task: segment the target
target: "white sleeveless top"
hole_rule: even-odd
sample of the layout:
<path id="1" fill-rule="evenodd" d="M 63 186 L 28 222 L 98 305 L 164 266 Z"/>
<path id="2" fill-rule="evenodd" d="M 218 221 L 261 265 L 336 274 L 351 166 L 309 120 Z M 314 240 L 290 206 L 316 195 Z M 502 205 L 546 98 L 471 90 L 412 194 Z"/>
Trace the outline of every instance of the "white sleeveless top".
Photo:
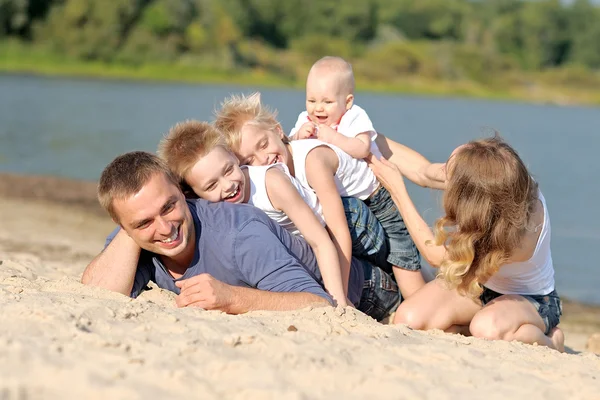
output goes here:
<path id="1" fill-rule="evenodd" d="M 364 200 L 379 188 L 379 183 L 373 173 L 364 160 L 355 159 L 336 146 L 326 143 L 316 139 L 304 139 L 289 142 L 293 153 L 295 176 L 306 188 L 312 189 L 309 184 L 306 175 L 306 158 L 309 152 L 313 149 L 320 146 L 326 146 L 331 148 L 336 154 L 339 161 L 339 165 L 335 175 L 335 181 L 338 192 L 341 196 L 355 197 Z"/>
<path id="2" fill-rule="evenodd" d="M 303 187 L 295 178 L 291 176 L 287 167 L 281 163 L 265 166 L 241 166 L 242 169 L 247 168 L 250 182 L 250 195 L 248 203 L 260 209 L 265 212 L 267 216 L 294 235 L 302 235 L 290 218 L 282 211 L 274 208 L 268 196 L 266 185 L 266 173 L 269 169 L 274 167 L 279 169 L 284 172 L 304 200 L 313 211 L 320 223 L 325 226 L 322 210 L 321 206 L 314 192 Z"/>
<path id="3" fill-rule="evenodd" d="M 498 271 L 483 286 L 502 294 L 539 295 L 547 295 L 555 289 L 554 272 L 550 246 L 551 230 L 549 215 L 544 197 L 540 190 L 539 198 L 542 203 L 544 211 L 544 220 L 542 226 L 542 230 L 539 236 L 533 255 L 529 260 L 522 262 L 515 262 L 501 266 Z"/>

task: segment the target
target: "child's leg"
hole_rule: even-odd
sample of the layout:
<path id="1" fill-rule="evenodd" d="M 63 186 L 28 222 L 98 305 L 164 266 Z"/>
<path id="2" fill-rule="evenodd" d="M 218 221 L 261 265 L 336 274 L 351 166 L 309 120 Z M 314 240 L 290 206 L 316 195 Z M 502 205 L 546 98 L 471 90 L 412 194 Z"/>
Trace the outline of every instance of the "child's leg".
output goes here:
<path id="1" fill-rule="evenodd" d="M 400 289 L 403 298 L 408 298 L 415 292 L 425 285 L 425 281 L 421 272 L 420 254 L 406 227 L 402 218 L 387 189 L 382 187 L 365 202 L 380 222 L 383 227 L 386 237 L 389 242 L 389 252 L 387 260 L 394 267 L 393 272 Z"/>
<path id="2" fill-rule="evenodd" d="M 495 340 L 505 340 L 509 341 L 516 340 L 530 344 L 537 343 L 564 352 L 564 335 L 557 327 L 562 310 L 560 300 L 554 292 L 546 296 L 500 295 L 489 302 L 474 317 L 470 325 L 470 330 L 473 336 Z M 488 293 L 496 293 L 485 289 L 482 298 Z"/>
<path id="3" fill-rule="evenodd" d="M 352 197 L 341 197 L 345 212 L 352 243 L 352 255 L 366 260 L 390 273 L 392 272 L 391 265 L 386 262 L 389 252 L 389 245 L 386 239 L 384 230 L 380 222 L 364 202 L 359 199 Z"/>

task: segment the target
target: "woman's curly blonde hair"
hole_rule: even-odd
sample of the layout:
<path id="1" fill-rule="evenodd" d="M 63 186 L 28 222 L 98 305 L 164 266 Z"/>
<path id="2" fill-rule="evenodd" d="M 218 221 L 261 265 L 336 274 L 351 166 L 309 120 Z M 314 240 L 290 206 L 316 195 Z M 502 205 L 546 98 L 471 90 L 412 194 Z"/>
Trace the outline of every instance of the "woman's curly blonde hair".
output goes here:
<path id="1" fill-rule="evenodd" d="M 460 293 L 476 299 L 482 293 L 482 286 L 509 258 L 515 249 L 519 247 L 538 199 L 538 187 L 517 152 L 496 134 L 493 138 L 473 141 L 462 147 L 447 162 L 448 181 L 443 200 L 445 216 L 437 220 L 434 229 L 436 245 L 444 245 L 447 251 L 446 259 L 442 263 L 438 277 L 442 279 L 452 288 L 457 288 Z"/>

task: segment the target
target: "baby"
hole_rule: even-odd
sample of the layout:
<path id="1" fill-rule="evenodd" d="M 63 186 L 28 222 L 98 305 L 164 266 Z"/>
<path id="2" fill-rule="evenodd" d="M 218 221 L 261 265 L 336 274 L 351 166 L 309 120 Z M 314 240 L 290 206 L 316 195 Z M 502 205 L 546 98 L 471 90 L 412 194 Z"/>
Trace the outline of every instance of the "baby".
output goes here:
<path id="1" fill-rule="evenodd" d="M 327 56 L 317 61 L 312 67 L 309 72 L 306 84 L 306 110 L 300 114 L 296 123 L 290 134 L 292 140 L 298 139 L 315 138 L 338 147 L 353 157 L 359 159 L 365 158 L 371 153 L 378 158 L 382 157 L 376 142 L 377 134 L 370 119 L 365 111 L 354 103 L 354 77 L 351 65 L 341 58 Z"/>

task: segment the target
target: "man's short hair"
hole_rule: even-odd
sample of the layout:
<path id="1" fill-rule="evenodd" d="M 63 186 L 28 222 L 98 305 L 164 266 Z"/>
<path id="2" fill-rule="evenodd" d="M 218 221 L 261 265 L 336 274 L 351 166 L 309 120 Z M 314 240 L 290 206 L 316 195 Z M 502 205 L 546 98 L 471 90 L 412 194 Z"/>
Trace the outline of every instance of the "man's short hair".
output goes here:
<path id="1" fill-rule="evenodd" d="M 256 92 L 248 96 L 244 95 L 233 95 L 227 98 L 222 102 L 221 107 L 216 113 L 215 127 L 221 132 L 224 137 L 228 147 L 235 152 L 239 150 L 241 143 L 241 131 L 244 125 L 248 123 L 265 130 L 276 131 L 282 127 L 277 120 L 277 112 L 269 108 L 261 103 L 260 93 Z M 285 144 L 289 140 L 284 134 L 283 140 Z"/>
<path id="2" fill-rule="evenodd" d="M 112 162 L 107 165 L 101 175 L 98 186 L 98 199 L 101 205 L 109 214 L 114 221 L 118 223 L 120 220 L 114 208 L 114 199 L 122 200 L 130 197 L 139 192 L 146 183 L 156 174 L 163 174 L 175 185 L 179 187 L 178 181 L 165 164 L 158 156 L 147 152 L 139 151 L 133 151 L 116 157 Z"/>
<path id="3" fill-rule="evenodd" d="M 182 181 L 187 173 L 194 165 L 198 159 L 205 156 L 218 146 L 226 147 L 225 140 L 221 134 L 215 127 L 208 123 L 194 120 L 190 120 L 174 125 L 161 141 L 158 150 L 159 155 L 177 178 Z"/>

